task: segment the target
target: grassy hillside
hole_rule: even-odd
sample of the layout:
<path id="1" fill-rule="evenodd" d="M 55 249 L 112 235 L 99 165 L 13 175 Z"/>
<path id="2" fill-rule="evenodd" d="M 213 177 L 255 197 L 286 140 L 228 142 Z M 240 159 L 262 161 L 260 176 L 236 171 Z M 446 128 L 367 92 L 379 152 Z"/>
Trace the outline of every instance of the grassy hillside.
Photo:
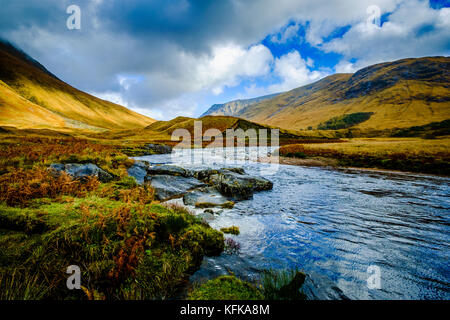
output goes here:
<path id="1" fill-rule="evenodd" d="M 104 130 L 105 129 L 122 129 L 144 127 L 153 122 L 154 120 L 134 112 L 122 106 L 100 99 L 76 89 L 65 83 L 53 75 L 35 60 L 8 44 L 0 41 L 0 125 L 14 126 L 20 128 L 61 128 L 65 127 L 72 128 Z"/>
<path id="2" fill-rule="evenodd" d="M 374 113 L 368 120 L 354 125 L 353 127 L 362 130 L 380 130 L 418 126 L 450 119 L 450 57 L 429 57 L 428 58 L 406 59 L 374 65 L 360 70 L 354 74 L 336 74 L 325 78 L 315 83 L 280 94 L 273 98 L 253 104 L 241 109 L 234 115 L 248 120 L 293 130 L 317 129 L 320 124 L 329 121 L 334 118 L 353 113 Z"/>

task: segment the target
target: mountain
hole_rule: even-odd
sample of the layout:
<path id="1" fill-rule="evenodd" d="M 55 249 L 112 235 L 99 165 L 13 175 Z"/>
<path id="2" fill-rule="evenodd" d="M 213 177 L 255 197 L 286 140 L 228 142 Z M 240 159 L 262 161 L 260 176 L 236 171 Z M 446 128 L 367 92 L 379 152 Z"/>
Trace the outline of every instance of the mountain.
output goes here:
<path id="1" fill-rule="evenodd" d="M 230 115 L 265 124 L 293 130 L 312 129 L 327 129 L 351 127 L 363 130 L 379 130 L 420 126 L 434 122 L 439 122 L 450 118 L 450 57 L 427 57 L 406 59 L 373 65 L 362 69 L 353 74 L 335 74 L 313 83 L 240 108 Z"/>
<path id="2" fill-rule="evenodd" d="M 235 100 L 222 104 L 214 104 L 203 114 L 200 116 L 214 115 L 233 116 L 238 114 L 244 108 L 259 102 L 276 97 L 280 93 L 273 94 L 264 96 L 251 99 L 241 99 Z"/>
<path id="3" fill-rule="evenodd" d="M 76 89 L 59 79 L 38 62 L 10 44 L 0 40 L 0 126 L 13 126 L 19 128 L 78 128 L 98 130 L 113 129 L 128 129 L 145 127 L 156 120 L 139 114 L 119 105 L 103 100 Z"/>

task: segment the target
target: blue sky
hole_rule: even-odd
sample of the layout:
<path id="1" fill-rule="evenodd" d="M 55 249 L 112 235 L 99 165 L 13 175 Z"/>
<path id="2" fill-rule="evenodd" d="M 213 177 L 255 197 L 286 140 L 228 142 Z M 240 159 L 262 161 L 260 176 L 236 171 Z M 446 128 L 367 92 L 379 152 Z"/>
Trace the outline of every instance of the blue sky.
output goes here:
<path id="1" fill-rule="evenodd" d="M 200 0 L 124 0 L 44 0 L 16 1 L 0 0 L 2 8 L 0 15 L 0 37 L 12 42 L 34 57 L 60 78 L 79 89 L 121 104 L 146 115 L 165 120 L 178 116 L 199 116 L 213 104 L 225 102 L 239 98 L 249 98 L 292 89 L 310 83 L 337 72 L 353 72 L 363 67 L 376 63 L 411 57 L 450 55 L 450 2 L 446 0 L 311 0 Z M 72 4 L 78 5 L 81 10 L 81 30 L 67 30 L 67 7 Z"/>

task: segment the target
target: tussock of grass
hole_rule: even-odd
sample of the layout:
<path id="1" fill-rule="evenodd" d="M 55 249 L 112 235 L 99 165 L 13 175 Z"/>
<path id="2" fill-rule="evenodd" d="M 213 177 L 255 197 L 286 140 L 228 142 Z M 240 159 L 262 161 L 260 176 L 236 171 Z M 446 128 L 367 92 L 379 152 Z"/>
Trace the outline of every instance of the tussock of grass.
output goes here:
<path id="1" fill-rule="evenodd" d="M 275 270 L 269 269 L 262 274 L 261 283 L 262 291 L 266 299 L 271 300 L 305 300 L 306 298 L 305 294 L 300 290 L 305 280 L 306 275 L 296 269 L 280 270 Z"/>
<path id="2" fill-rule="evenodd" d="M 265 298 L 258 289 L 254 286 L 233 276 L 222 276 L 209 281 L 193 290 L 188 297 L 189 300 L 262 300 Z"/>
<path id="3" fill-rule="evenodd" d="M 229 227 L 221 228 L 220 231 L 222 231 L 224 233 L 232 234 L 237 235 L 241 234 L 240 233 L 239 227 L 235 226 L 233 226 Z"/>

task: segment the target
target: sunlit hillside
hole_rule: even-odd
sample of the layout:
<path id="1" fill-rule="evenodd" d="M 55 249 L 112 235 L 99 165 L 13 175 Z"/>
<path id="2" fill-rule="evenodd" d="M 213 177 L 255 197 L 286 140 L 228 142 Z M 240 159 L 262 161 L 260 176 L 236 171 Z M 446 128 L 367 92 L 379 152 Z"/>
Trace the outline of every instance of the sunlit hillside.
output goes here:
<path id="1" fill-rule="evenodd" d="M 368 120 L 356 124 L 352 127 L 364 130 L 380 130 L 424 125 L 429 123 L 442 121 L 450 118 L 450 57 L 429 57 L 428 58 L 406 59 L 374 65 L 360 70 L 353 74 L 336 74 L 325 78 L 315 83 L 295 89 L 240 109 L 234 116 L 257 122 L 293 130 L 317 129 L 318 126 L 334 118 L 357 113 L 373 113 Z"/>
<path id="2" fill-rule="evenodd" d="M 0 41 L 0 126 L 14 126 L 20 128 L 72 128 L 102 130 L 107 129 L 122 129 L 144 127 L 155 121 L 155 120 L 139 114 L 119 105 L 100 99 L 74 88 L 54 76 L 35 60 L 8 44 Z"/>

